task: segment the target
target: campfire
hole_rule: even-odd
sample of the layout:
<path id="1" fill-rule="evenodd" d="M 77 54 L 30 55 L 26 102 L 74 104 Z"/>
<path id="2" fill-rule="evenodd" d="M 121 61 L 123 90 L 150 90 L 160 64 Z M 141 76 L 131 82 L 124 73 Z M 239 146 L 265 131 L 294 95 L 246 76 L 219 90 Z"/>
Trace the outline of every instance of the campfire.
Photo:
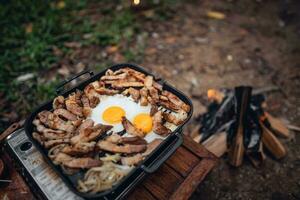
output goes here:
<path id="1" fill-rule="evenodd" d="M 273 157 L 276 159 L 281 159 L 287 155 L 287 150 L 277 137 L 289 138 L 290 135 L 289 130 L 285 124 L 280 120 L 274 117 L 263 109 L 266 108 L 265 96 L 258 92 L 252 92 L 252 87 L 241 86 L 229 91 L 229 89 L 217 90 L 212 89 L 207 91 L 207 96 L 210 103 L 206 113 L 202 115 L 197 119 L 201 125 L 192 136 L 193 136 L 194 140 L 202 144 L 209 150 L 213 152 L 216 156 L 220 157 L 228 152 L 229 164 L 236 167 L 241 166 L 246 155 L 255 167 L 261 166 L 266 157 L 266 151 Z"/>

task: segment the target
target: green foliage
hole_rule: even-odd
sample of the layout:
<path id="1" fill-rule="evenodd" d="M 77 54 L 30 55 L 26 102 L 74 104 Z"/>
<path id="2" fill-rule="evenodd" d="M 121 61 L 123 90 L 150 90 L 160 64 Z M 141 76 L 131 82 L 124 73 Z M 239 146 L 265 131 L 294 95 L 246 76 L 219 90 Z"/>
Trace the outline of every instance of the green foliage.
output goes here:
<path id="1" fill-rule="evenodd" d="M 72 51 L 64 46 L 64 42 L 76 41 L 86 45 L 98 45 L 103 46 L 117 44 L 123 39 L 129 42 L 137 29 L 134 21 L 134 16 L 128 8 L 118 12 L 113 11 L 111 7 L 103 7 L 99 6 L 100 11 L 105 15 L 99 20 L 93 23 L 89 15 L 77 16 L 82 8 L 87 9 L 88 5 L 86 0 L 74 1 L 70 0 L 62 1 L 43 1 L 43 3 L 37 0 L 18 0 L 0 4 L 0 39 L 0 92 L 4 94 L 6 102 L 15 103 L 19 103 L 21 112 L 25 112 L 35 107 L 40 103 L 48 99 L 54 95 L 54 87 L 58 80 L 48 80 L 45 74 L 54 64 L 58 62 L 61 58 L 53 53 L 53 47 L 57 47 L 65 53 Z M 34 77 L 24 81 L 16 81 L 16 77 L 33 72 Z M 97 68 L 104 67 L 99 65 Z M 8 105 L 7 109 L 11 109 Z"/>

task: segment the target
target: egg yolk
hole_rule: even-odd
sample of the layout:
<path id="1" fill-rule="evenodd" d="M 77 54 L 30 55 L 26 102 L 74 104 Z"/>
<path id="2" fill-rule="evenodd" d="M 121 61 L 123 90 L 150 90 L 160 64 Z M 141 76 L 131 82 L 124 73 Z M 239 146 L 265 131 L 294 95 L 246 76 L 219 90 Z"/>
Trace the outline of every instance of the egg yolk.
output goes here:
<path id="1" fill-rule="evenodd" d="M 141 113 L 141 114 L 136 115 L 133 121 L 134 126 L 139 129 L 143 131 L 145 133 L 149 133 L 152 129 L 152 119 L 150 115 L 145 113 Z"/>
<path id="2" fill-rule="evenodd" d="M 125 116 L 125 111 L 120 107 L 116 106 L 112 106 L 112 107 L 107 108 L 103 113 L 102 117 L 105 122 L 112 124 L 120 123 L 122 119 L 123 116 Z"/>

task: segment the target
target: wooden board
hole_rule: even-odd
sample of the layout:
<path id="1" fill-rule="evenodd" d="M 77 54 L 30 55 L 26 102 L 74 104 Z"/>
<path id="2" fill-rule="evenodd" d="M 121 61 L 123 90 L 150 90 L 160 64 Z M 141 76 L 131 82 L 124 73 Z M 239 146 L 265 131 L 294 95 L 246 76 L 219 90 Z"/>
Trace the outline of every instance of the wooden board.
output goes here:
<path id="1" fill-rule="evenodd" d="M 184 143 L 170 158 L 158 171 L 150 175 L 135 189 L 130 193 L 127 199 L 132 200 L 152 200 L 179 199 L 183 200 L 189 198 L 193 192 L 205 177 L 211 170 L 217 162 L 217 158 L 209 152 L 201 145 L 196 143 L 188 137 L 184 135 Z M 8 186 L 0 188 L 0 195 L 1 199 L 7 196 L 10 200 L 17 199 L 35 199 L 29 188 L 22 179 L 22 178 L 16 171 L 8 157 L 3 157 L 1 156 L 7 165 L 10 171 L 12 182 Z"/>
<path id="2" fill-rule="evenodd" d="M 195 142 L 190 138 L 184 135 L 184 142 L 183 144 L 158 171 L 151 175 L 136 189 L 128 196 L 128 200 L 152 199 L 163 200 L 171 199 L 172 200 L 178 200 L 176 199 L 184 200 L 189 198 L 198 186 L 215 165 L 217 162 L 217 158 L 213 154 L 208 151 L 201 145 Z"/>

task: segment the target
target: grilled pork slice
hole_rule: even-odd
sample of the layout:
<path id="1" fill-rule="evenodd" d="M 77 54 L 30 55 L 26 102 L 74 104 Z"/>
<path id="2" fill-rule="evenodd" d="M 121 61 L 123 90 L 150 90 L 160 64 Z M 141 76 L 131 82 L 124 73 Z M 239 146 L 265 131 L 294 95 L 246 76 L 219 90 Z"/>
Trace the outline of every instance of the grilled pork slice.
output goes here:
<path id="1" fill-rule="evenodd" d="M 153 141 L 148 144 L 147 145 L 147 150 L 141 155 L 145 156 L 148 156 L 152 151 L 158 147 L 163 140 L 161 139 L 154 139 Z"/>
<path id="2" fill-rule="evenodd" d="M 52 112 L 55 114 L 68 120 L 74 121 L 77 120 L 77 116 L 69 111 L 65 109 L 61 108 L 57 109 L 56 109 Z"/>
<path id="3" fill-rule="evenodd" d="M 143 144 L 147 144 L 147 141 L 146 140 L 142 138 L 137 136 L 129 137 L 123 137 L 117 134 L 113 134 L 109 136 L 105 140 L 115 144 L 132 144 L 136 145 Z"/>
<path id="4" fill-rule="evenodd" d="M 71 146 L 67 146 L 63 148 L 61 152 L 71 155 L 80 155 L 88 153 L 93 151 L 95 147 L 96 143 L 97 142 L 95 142 L 93 141 L 88 143 L 84 142 L 80 143 L 82 142 L 80 142 L 76 144 Z"/>
<path id="5" fill-rule="evenodd" d="M 114 95 L 119 93 L 119 91 L 117 90 L 112 89 L 108 89 L 104 87 L 98 87 L 100 88 L 95 88 L 95 90 L 98 94 L 103 95 Z"/>
<path id="6" fill-rule="evenodd" d="M 94 167 L 101 166 L 102 162 L 99 160 L 94 159 L 87 157 L 82 158 L 78 158 L 72 157 L 64 153 L 58 153 L 54 160 L 55 163 L 57 164 L 61 164 L 67 167 L 72 168 L 86 169 Z"/>
<path id="7" fill-rule="evenodd" d="M 119 88 L 119 89 L 131 87 L 142 87 L 145 85 L 141 82 L 133 81 L 122 80 L 118 80 L 120 81 L 116 81 L 111 84 L 112 87 L 115 88 Z"/>
<path id="8" fill-rule="evenodd" d="M 171 130 L 166 127 L 162 124 L 162 113 L 163 112 L 160 111 L 156 112 L 152 118 L 153 122 L 153 131 L 158 134 L 164 136 L 166 136 L 171 133 Z"/>
<path id="9" fill-rule="evenodd" d="M 56 109 L 61 108 L 65 108 L 65 100 L 63 96 L 57 96 L 53 101 L 53 108 Z"/>
<path id="10" fill-rule="evenodd" d="M 152 104 L 156 104 L 159 100 L 159 95 L 158 90 L 153 87 L 150 87 L 148 88 L 149 94 L 152 100 Z"/>
<path id="11" fill-rule="evenodd" d="M 70 143 L 70 139 L 68 138 L 64 138 L 60 139 L 57 139 L 45 141 L 43 143 L 44 147 L 48 149 L 54 146 L 61 144 L 65 144 Z"/>
<path id="12" fill-rule="evenodd" d="M 112 80 L 116 80 L 125 79 L 127 75 L 127 73 L 122 73 L 120 74 L 115 75 L 113 74 L 108 74 L 104 76 L 103 76 L 99 79 L 103 81 Z"/>
<path id="13" fill-rule="evenodd" d="M 82 112 L 84 117 L 88 117 L 90 115 L 91 111 L 90 101 L 86 95 L 87 94 L 83 94 L 81 97 L 81 102 L 83 106 L 83 108 Z"/>
<path id="14" fill-rule="evenodd" d="M 118 153 L 124 153 L 129 154 L 134 153 L 138 153 L 142 152 L 146 150 L 146 145 L 132 145 L 126 144 L 122 146 L 120 146 L 116 144 L 112 143 L 108 141 L 103 141 L 100 140 L 97 144 L 97 146 L 99 149 L 111 152 Z"/>
<path id="15" fill-rule="evenodd" d="M 84 90 L 84 94 L 86 95 L 89 100 L 90 106 L 92 108 L 96 107 L 100 101 L 99 96 L 98 98 L 98 94 L 95 90 L 95 88 L 100 87 L 98 81 L 94 81 L 96 82 L 91 83 L 87 86 L 86 86 Z"/>
<path id="16" fill-rule="evenodd" d="M 144 84 L 146 88 L 148 88 L 152 87 L 153 83 L 153 76 L 147 76 L 144 81 Z"/>
<path id="17" fill-rule="evenodd" d="M 163 91 L 163 95 L 167 97 L 171 103 L 175 104 L 176 105 L 186 112 L 189 112 L 190 110 L 190 106 L 186 104 L 178 97 L 172 93 L 167 91 Z"/>
<path id="18" fill-rule="evenodd" d="M 163 117 L 167 122 L 172 123 L 176 125 L 178 125 L 182 124 L 187 117 L 187 113 L 185 111 L 181 110 L 176 113 L 172 112 L 172 113 L 163 112 Z"/>
<path id="19" fill-rule="evenodd" d="M 94 121 L 90 119 L 87 119 L 83 121 L 81 125 L 77 128 L 77 132 L 79 132 L 79 133 L 84 130 L 84 129 L 93 127 L 94 125 Z"/>
<path id="20" fill-rule="evenodd" d="M 63 120 L 57 115 L 52 113 L 52 112 L 44 110 L 45 111 L 41 111 L 38 115 L 39 120 L 45 125 L 50 128 L 52 129 L 56 129 L 68 132 L 72 132 L 75 130 L 75 126 L 73 125 L 71 121 L 67 121 L 67 122 Z"/>
<path id="21" fill-rule="evenodd" d="M 87 129 L 82 129 L 79 133 L 79 134 L 71 138 L 71 143 L 74 144 L 82 142 L 88 142 L 95 139 L 112 128 L 113 127 L 109 125 L 97 124 L 96 126 L 89 128 L 91 127 L 85 128 Z"/>
<path id="22" fill-rule="evenodd" d="M 39 119 L 34 119 L 32 123 L 36 126 L 36 130 L 41 133 L 47 133 L 49 132 L 59 135 L 65 134 L 65 131 L 60 130 L 56 130 L 48 128 L 47 128 L 43 125 Z"/>
<path id="23" fill-rule="evenodd" d="M 67 98 L 65 102 L 66 106 L 66 109 L 77 116 L 82 117 L 83 115 L 82 111 L 83 109 L 78 103 L 79 99 L 78 101 L 79 96 L 77 92 L 77 96 L 76 93 L 71 93 L 73 94 L 70 94 L 68 98 Z M 81 103 L 81 100 L 80 101 Z"/>
<path id="24" fill-rule="evenodd" d="M 140 94 L 139 90 L 135 89 L 131 87 L 122 92 L 123 95 L 128 95 L 128 94 L 132 97 L 135 102 L 138 102 L 140 98 Z"/>
<path id="25" fill-rule="evenodd" d="M 144 137 L 145 133 L 144 135 L 143 131 L 137 128 L 127 119 L 125 118 L 127 117 L 122 117 L 122 124 L 128 134 L 141 137 Z"/>
<path id="26" fill-rule="evenodd" d="M 41 145 L 44 145 L 44 142 L 45 138 L 44 140 L 43 136 L 36 132 L 33 132 L 32 135 L 34 139 L 38 141 Z"/>
<path id="27" fill-rule="evenodd" d="M 143 106 L 147 106 L 148 104 L 148 99 L 147 101 L 148 97 L 148 91 L 146 87 L 143 87 L 140 91 L 141 99 L 140 100 L 140 104 Z"/>
<path id="28" fill-rule="evenodd" d="M 136 165 L 142 161 L 143 159 L 143 158 L 142 154 L 136 154 L 136 155 L 128 157 L 122 157 L 121 160 L 122 165 L 124 165 L 131 166 Z"/>
<path id="29" fill-rule="evenodd" d="M 132 69 L 127 67 L 128 68 L 123 68 L 115 71 L 114 74 L 116 75 L 121 73 L 125 73 L 129 76 L 133 78 L 138 81 L 144 82 L 144 80 L 146 76 L 145 74 Z"/>

